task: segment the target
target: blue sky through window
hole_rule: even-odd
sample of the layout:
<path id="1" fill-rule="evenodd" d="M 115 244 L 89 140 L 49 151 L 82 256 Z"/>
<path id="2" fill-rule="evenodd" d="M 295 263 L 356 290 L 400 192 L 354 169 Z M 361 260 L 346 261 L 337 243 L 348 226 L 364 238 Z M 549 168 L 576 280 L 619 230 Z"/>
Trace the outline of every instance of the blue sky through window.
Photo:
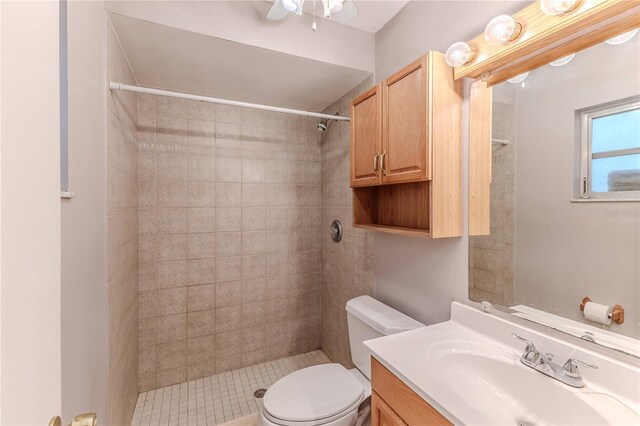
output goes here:
<path id="1" fill-rule="evenodd" d="M 592 119 L 592 152 L 595 153 L 619 149 L 634 148 L 640 147 L 640 109 L 637 109 Z"/>
<path id="2" fill-rule="evenodd" d="M 593 153 L 640 147 L 640 109 L 632 110 L 592 119 L 592 149 Z M 640 190 L 640 154 L 629 155 L 592 159 L 591 183 L 592 191 L 597 192 Z"/>

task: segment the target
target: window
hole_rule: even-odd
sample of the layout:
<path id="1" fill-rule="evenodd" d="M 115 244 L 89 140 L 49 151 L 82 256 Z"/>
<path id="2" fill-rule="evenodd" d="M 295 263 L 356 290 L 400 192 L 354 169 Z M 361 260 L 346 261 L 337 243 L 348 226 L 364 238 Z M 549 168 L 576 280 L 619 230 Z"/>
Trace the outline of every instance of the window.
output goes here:
<path id="1" fill-rule="evenodd" d="M 581 129 L 581 157 L 580 198 L 585 199 L 622 200 L 640 200 L 640 97 L 635 97 L 580 111 Z"/>

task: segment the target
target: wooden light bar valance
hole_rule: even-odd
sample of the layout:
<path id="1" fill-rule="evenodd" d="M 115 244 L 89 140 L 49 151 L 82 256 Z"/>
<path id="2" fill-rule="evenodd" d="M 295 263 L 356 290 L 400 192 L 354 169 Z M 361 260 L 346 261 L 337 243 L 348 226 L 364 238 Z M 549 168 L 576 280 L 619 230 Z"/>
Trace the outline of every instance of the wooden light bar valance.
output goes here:
<path id="1" fill-rule="evenodd" d="M 468 63 L 453 70 L 456 79 L 465 77 L 480 78 L 484 76 L 484 80 L 491 86 L 524 72 L 547 64 L 552 61 L 592 46 L 624 32 L 640 27 L 640 2 L 636 0 L 582 0 L 575 10 L 559 15 L 551 16 L 542 13 L 538 1 L 511 16 L 522 25 L 522 32 L 515 40 L 499 45 L 488 45 L 482 33 L 467 43 L 477 52 L 475 58 Z"/>

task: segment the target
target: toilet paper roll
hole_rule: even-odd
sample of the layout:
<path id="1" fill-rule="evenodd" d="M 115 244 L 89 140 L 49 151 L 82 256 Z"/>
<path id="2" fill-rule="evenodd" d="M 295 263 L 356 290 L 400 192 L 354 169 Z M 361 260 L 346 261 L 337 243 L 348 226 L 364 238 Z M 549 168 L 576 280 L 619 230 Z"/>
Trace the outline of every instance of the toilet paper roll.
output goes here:
<path id="1" fill-rule="evenodd" d="M 606 325 L 610 325 L 612 321 L 611 317 L 612 311 L 612 307 L 604 305 L 591 302 L 586 302 L 584 309 L 584 315 L 586 319 Z"/>

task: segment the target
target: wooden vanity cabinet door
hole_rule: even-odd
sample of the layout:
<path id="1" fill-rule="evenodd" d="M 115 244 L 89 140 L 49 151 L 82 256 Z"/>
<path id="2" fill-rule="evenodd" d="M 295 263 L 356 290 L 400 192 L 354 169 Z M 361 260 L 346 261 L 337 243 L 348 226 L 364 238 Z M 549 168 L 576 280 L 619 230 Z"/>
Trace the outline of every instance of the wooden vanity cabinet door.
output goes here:
<path id="1" fill-rule="evenodd" d="M 384 81 L 383 86 L 383 109 L 382 148 L 385 153 L 383 161 L 382 183 L 414 182 L 430 179 L 428 131 L 427 110 L 428 78 L 428 61 L 429 53 L 402 69 Z"/>
<path id="2" fill-rule="evenodd" d="M 379 362 L 375 357 L 371 357 L 371 380 L 373 392 L 387 404 L 395 414 L 401 418 L 404 424 L 420 426 L 422 425 L 437 426 L 453 426 L 448 420 L 434 408 Z M 372 420 L 374 411 L 373 398 L 372 400 Z"/>
<path id="3" fill-rule="evenodd" d="M 371 426 L 407 426 L 407 424 L 395 413 L 391 407 L 384 402 L 376 392 L 372 392 L 371 399 Z"/>
<path id="4" fill-rule="evenodd" d="M 381 85 L 376 85 L 371 89 L 353 100 L 351 107 L 351 187 L 371 186 L 380 184 L 380 174 L 377 156 L 381 153 L 382 137 L 382 104 Z"/>

